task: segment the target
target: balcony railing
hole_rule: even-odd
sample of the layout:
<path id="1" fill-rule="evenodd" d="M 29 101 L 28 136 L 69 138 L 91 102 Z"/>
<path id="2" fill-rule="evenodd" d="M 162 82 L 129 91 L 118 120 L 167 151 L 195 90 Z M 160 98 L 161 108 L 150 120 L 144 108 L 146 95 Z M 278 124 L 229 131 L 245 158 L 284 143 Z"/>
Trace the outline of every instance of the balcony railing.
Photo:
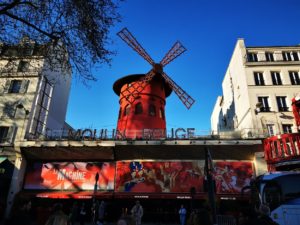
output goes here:
<path id="1" fill-rule="evenodd" d="M 298 133 L 289 133 L 287 134 L 283 134 L 274 136 L 267 138 L 263 141 L 264 147 L 265 158 L 269 166 L 273 164 L 285 162 L 290 161 L 297 159 L 300 159 L 300 134 Z"/>

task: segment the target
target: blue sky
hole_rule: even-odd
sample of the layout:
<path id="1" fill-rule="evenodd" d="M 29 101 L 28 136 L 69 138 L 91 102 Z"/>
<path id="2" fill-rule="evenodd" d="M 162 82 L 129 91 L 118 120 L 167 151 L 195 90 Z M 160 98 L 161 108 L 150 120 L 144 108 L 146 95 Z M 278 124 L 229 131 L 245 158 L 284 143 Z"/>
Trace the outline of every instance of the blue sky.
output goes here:
<path id="1" fill-rule="evenodd" d="M 173 44 L 178 40 L 187 48 L 186 52 L 164 68 L 165 72 L 179 85 L 197 101 L 188 111 L 174 93 L 167 99 L 166 109 L 167 129 L 176 128 L 195 128 L 198 134 L 210 133 L 210 118 L 217 96 L 222 95 L 222 81 L 237 39 L 244 38 L 247 46 L 260 46 L 295 45 L 300 44 L 300 0 L 152 0 L 128 0 L 121 3 L 119 11 L 122 17 L 122 21 L 112 28 L 110 37 L 114 43 L 108 47 L 116 52 L 110 67 L 106 65 L 99 65 L 94 68 L 98 81 L 91 83 L 89 89 L 77 80 L 73 79 L 66 120 L 75 128 L 92 128 L 99 129 L 103 128 L 112 129 L 116 127 L 119 106 L 118 97 L 112 90 L 113 82 L 122 77 L 130 74 L 147 73 L 152 67 L 115 34 L 126 26 L 155 61 L 159 62 Z"/>

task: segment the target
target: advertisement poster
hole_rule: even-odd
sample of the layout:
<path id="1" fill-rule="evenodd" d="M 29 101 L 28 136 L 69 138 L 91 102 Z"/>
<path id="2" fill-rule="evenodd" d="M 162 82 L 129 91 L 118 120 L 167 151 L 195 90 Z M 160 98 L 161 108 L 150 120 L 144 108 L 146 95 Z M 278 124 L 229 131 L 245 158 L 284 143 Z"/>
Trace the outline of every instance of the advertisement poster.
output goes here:
<path id="1" fill-rule="evenodd" d="M 215 161 L 214 164 L 215 173 L 214 176 L 216 183 L 216 192 L 219 193 L 241 193 L 242 187 L 250 185 L 250 181 L 253 175 L 253 171 L 252 162 L 238 161 Z"/>
<path id="2" fill-rule="evenodd" d="M 203 173 L 204 161 L 133 161 L 119 161 L 116 165 L 116 192 L 132 192 L 165 193 L 171 193 L 175 192 L 180 193 L 189 193 L 191 188 L 194 187 L 198 193 L 203 191 Z"/>
<path id="3" fill-rule="evenodd" d="M 196 188 L 196 192 L 203 192 L 203 182 L 205 178 L 204 173 L 204 161 L 122 161 L 116 163 L 116 177 L 115 192 L 130 192 L 163 193 L 189 193 L 192 187 Z M 218 194 L 233 193 L 241 193 L 241 189 L 245 186 L 249 185 L 253 174 L 252 163 L 243 161 L 214 161 L 214 176 L 216 183 L 216 190 Z"/>
<path id="4" fill-rule="evenodd" d="M 99 176 L 98 185 L 98 190 L 102 190 L 106 191 L 110 190 L 114 190 L 115 164 L 106 162 L 51 162 L 47 163 L 34 163 L 28 166 L 24 184 L 24 189 L 28 189 L 41 190 L 41 189 L 48 190 L 94 190 L 95 181 L 95 177 L 98 171 Z"/>

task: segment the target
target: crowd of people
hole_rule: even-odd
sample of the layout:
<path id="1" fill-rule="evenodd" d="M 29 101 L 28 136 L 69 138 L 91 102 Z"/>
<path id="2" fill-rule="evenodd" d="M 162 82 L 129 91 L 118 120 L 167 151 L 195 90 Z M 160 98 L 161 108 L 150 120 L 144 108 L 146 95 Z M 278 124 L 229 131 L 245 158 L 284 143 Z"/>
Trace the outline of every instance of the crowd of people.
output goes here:
<path id="1" fill-rule="evenodd" d="M 68 211 L 70 213 L 66 214 L 63 208 L 63 205 L 59 203 L 55 203 L 50 210 L 51 212 L 44 222 L 38 221 L 37 218 L 42 215 L 31 214 L 32 202 L 27 200 L 18 202 L 12 213 L 11 218 L 7 221 L 6 225 L 37 225 L 41 224 L 48 225 L 76 225 L 78 224 L 83 225 L 87 224 L 102 225 L 106 224 L 106 220 L 107 210 L 105 201 L 93 201 L 92 207 L 89 210 L 84 201 L 80 203 L 74 202 L 72 206 Z M 183 204 L 178 210 L 178 224 L 183 225 L 211 225 L 213 224 L 210 210 L 207 204 L 203 204 L 196 209 L 188 211 Z M 239 215 L 234 219 L 237 225 L 277 225 L 270 217 L 270 208 L 266 205 L 262 205 L 257 209 L 250 209 L 239 212 Z M 123 211 L 120 217 L 117 221 L 117 225 L 141 225 L 144 212 L 143 208 L 139 201 L 136 201 L 135 204 L 130 211 Z"/>

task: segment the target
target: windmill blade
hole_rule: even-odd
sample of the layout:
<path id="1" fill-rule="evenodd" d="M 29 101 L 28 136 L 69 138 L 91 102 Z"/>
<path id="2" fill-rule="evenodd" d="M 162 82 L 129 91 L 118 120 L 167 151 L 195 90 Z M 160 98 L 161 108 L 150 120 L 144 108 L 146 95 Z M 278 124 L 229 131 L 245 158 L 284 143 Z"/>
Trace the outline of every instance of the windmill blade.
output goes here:
<path id="1" fill-rule="evenodd" d="M 124 28 L 119 32 L 116 34 L 124 41 L 134 50 L 140 55 L 147 61 L 152 65 L 154 65 L 154 61 L 153 60 L 145 50 L 138 42 L 135 38 L 129 31 L 127 28 Z"/>
<path id="2" fill-rule="evenodd" d="M 161 61 L 160 64 L 163 66 L 167 65 L 169 63 L 179 56 L 187 50 L 179 41 L 177 41 L 168 52 Z"/>
<path id="3" fill-rule="evenodd" d="M 163 71 L 162 75 L 163 77 L 166 81 L 171 87 L 172 89 L 183 103 L 188 109 L 194 104 L 195 100 L 189 95 L 179 86 L 165 73 Z"/>
<path id="4" fill-rule="evenodd" d="M 120 92 L 121 98 L 125 98 L 130 104 L 133 104 L 137 98 L 136 97 L 140 95 L 140 94 L 145 88 L 149 83 L 155 75 L 155 72 L 152 70 L 150 70 L 143 78 L 136 82 L 132 85 L 128 85 L 124 91 Z"/>

